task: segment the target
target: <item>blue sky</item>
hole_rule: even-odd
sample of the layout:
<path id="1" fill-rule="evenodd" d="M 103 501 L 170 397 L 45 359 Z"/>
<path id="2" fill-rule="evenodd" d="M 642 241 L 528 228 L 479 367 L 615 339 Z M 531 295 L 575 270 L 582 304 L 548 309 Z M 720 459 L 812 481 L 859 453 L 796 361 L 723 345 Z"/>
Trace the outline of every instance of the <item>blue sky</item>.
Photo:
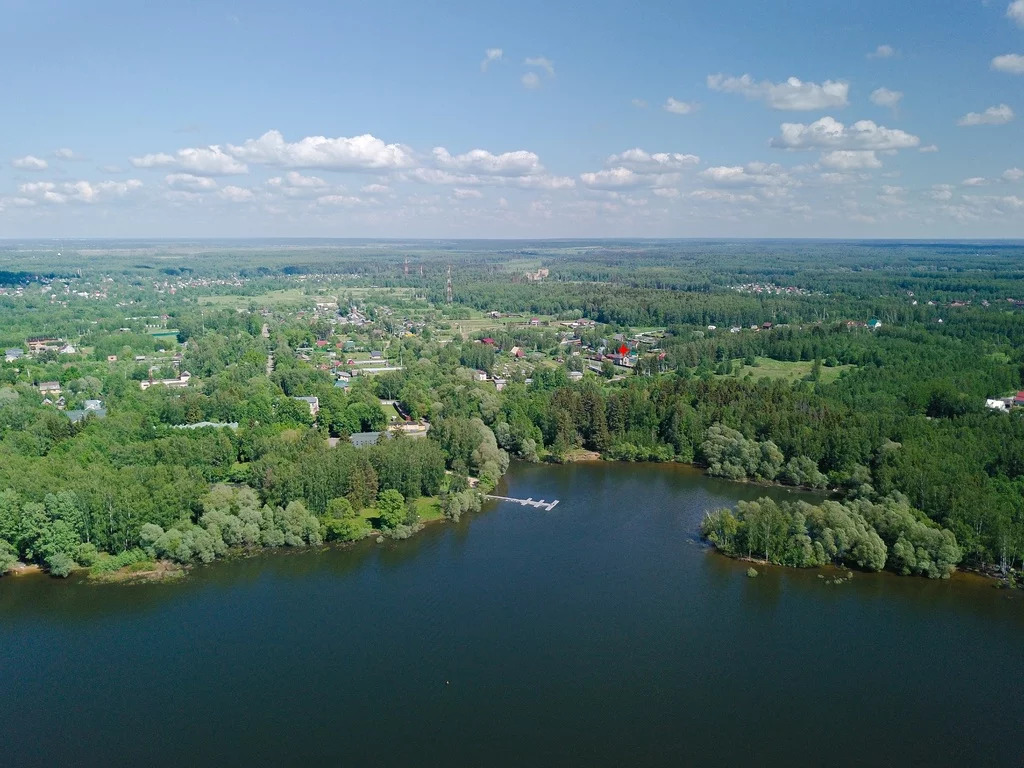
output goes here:
<path id="1" fill-rule="evenodd" d="M 68 2 L 0 0 L 3 118 L 0 122 L 0 237 L 147 236 L 565 237 L 609 236 L 1024 237 L 1024 0 L 969 0 L 749 3 L 698 2 L 594 3 L 251 2 Z"/>

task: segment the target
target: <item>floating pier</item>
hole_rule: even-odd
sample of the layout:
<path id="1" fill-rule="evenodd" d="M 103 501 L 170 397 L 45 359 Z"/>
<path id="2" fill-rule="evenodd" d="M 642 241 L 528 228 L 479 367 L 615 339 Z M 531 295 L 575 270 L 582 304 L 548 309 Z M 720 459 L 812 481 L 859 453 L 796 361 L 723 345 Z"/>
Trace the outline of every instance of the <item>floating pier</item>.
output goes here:
<path id="1" fill-rule="evenodd" d="M 532 498 L 524 499 L 485 494 L 484 498 L 488 499 L 512 502 L 525 506 L 530 506 L 550 511 L 559 503 L 559 500 L 554 500 L 549 502 L 543 499 L 539 500 L 533 500 Z"/>

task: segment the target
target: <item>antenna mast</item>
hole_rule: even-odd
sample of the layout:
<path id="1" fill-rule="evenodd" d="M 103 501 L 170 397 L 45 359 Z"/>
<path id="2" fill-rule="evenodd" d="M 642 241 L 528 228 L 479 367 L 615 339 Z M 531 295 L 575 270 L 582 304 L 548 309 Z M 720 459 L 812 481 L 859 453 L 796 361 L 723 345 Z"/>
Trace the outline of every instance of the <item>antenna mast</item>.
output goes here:
<path id="1" fill-rule="evenodd" d="M 450 263 L 447 267 L 446 294 L 446 303 L 451 304 L 453 300 L 453 295 L 451 273 L 451 266 Z"/>

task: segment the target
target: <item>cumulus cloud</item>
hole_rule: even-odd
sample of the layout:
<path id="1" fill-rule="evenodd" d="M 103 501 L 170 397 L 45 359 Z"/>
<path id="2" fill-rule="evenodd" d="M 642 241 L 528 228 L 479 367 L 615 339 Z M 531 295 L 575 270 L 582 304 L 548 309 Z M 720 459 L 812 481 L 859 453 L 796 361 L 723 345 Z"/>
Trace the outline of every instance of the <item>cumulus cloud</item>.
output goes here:
<path id="1" fill-rule="evenodd" d="M 880 44 L 874 51 L 870 52 L 865 56 L 870 59 L 884 59 L 893 57 L 896 53 L 895 49 L 890 45 L 886 44 Z"/>
<path id="2" fill-rule="evenodd" d="M 1014 117 L 1014 112 L 1007 104 L 1001 104 L 1000 105 L 987 108 L 984 112 L 980 113 L 974 112 L 969 112 L 958 120 L 957 125 L 962 126 L 995 125 L 1002 125 L 1010 122 Z"/>
<path id="3" fill-rule="evenodd" d="M 748 73 L 738 77 L 715 74 L 707 76 L 707 85 L 710 89 L 722 92 L 743 94 L 747 99 L 764 101 L 770 107 L 780 110 L 812 110 L 848 106 L 849 87 L 847 83 L 829 80 L 821 84 L 802 81 L 794 76 L 781 83 L 773 83 L 766 80 L 756 83 Z"/>
<path id="4" fill-rule="evenodd" d="M 237 175 L 247 173 L 248 169 L 245 164 L 226 152 L 217 144 L 204 147 L 179 149 L 174 156 L 166 153 L 153 153 L 130 158 L 132 165 L 138 168 L 174 167 L 196 175 L 208 176 Z"/>
<path id="5" fill-rule="evenodd" d="M 849 170 L 870 169 L 881 168 L 882 164 L 873 150 L 834 150 L 822 154 L 819 161 L 822 166 L 833 169 L 845 171 Z"/>
<path id="6" fill-rule="evenodd" d="M 27 201 L 52 204 L 81 203 L 93 204 L 102 200 L 123 197 L 143 186 L 141 180 L 130 179 L 122 182 L 114 181 L 103 181 L 96 183 L 80 181 L 58 183 L 52 182 L 33 182 L 20 185 L 19 192 Z"/>
<path id="7" fill-rule="evenodd" d="M 267 184 L 276 187 L 286 187 L 304 189 L 318 189 L 328 186 L 327 182 L 322 178 L 315 176 L 305 176 L 296 171 L 290 171 L 282 177 L 275 177 L 268 179 Z"/>
<path id="8" fill-rule="evenodd" d="M 524 60 L 524 66 L 540 69 L 546 72 L 549 77 L 553 77 L 555 74 L 554 66 L 552 61 L 543 56 L 538 56 L 534 57 L 529 57 Z"/>
<path id="9" fill-rule="evenodd" d="M 32 155 L 27 155 L 22 157 L 16 158 L 11 161 L 11 165 L 15 168 L 22 170 L 40 171 L 48 168 L 48 164 L 46 160 Z"/>
<path id="10" fill-rule="evenodd" d="M 375 184 L 370 184 L 362 187 L 360 191 L 367 194 L 386 194 L 391 192 L 391 187 L 377 183 Z"/>
<path id="11" fill-rule="evenodd" d="M 609 156 L 606 161 L 606 165 L 610 167 L 622 167 L 641 172 L 662 172 L 674 170 L 679 170 L 699 164 L 700 158 L 694 154 L 671 153 L 649 153 L 639 148 L 634 148 L 621 153 Z"/>
<path id="12" fill-rule="evenodd" d="M 713 189 L 696 189 L 687 194 L 688 198 L 704 202 L 718 202 L 735 203 L 739 202 L 752 203 L 757 203 L 761 201 L 755 196 L 748 193 L 735 193 L 723 190 Z"/>
<path id="13" fill-rule="evenodd" d="M 214 189 L 218 186 L 212 178 L 206 177 L 202 177 L 186 173 L 169 174 L 165 178 L 165 182 L 169 188 L 198 192 Z"/>
<path id="14" fill-rule="evenodd" d="M 68 161 L 78 161 L 86 159 L 69 148 L 63 147 L 65 148 L 58 148 L 52 153 L 55 158 Z"/>
<path id="15" fill-rule="evenodd" d="M 656 188 L 652 190 L 654 195 L 668 199 L 674 199 L 680 197 L 680 192 L 678 189 L 669 187 L 665 187 L 661 188 Z"/>
<path id="16" fill-rule="evenodd" d="M 1024 74 L 1024 55 L 1016 54 L 1005 54 L 993 58 L 991 62 L 991 68 L 994 70 L 1012 74 Z"/>
<path id="17" fill-rule="evenodd" d="M 377 170 L 394 170 L 410 167 L 415 163 L 411 151 L 405 146 L 398 144 L 387 144 L 369 133 L 358 136 L 330 138 L 322 136 L 308 136 L 296 142 L 286 142 L 278 130 L 270 130 L 257 139 L 249 139 L 240 146 L 228 145 L 228 152 L 238 160 L 281 167 L 346 171 Z"/>
<path id="18" fill-rule="evenodd" d="M 677 179 L 677 174 L 660 174 L 640 173 L 625 167 L 617 167 L 593 172 L 580 173 L 580 180 L 586 188 L 596 190 L 612 190 L 645 187 L 662 187 L 672 183 Z"/>
<path id="19" fill-rule="evenodd" d="M 540 87 L 541 83 L 539 76 L 534 72 L 528 72 L 522 75 L 521 80 L 523 86 L 529 89 L 535 89 Z"/>
<path id="20" fill-rule="evenodd" d="M 475 149 L 460 155 L 452 155 L 445 147 L 435 147 L 432 154 L 435 165 L 439 168 L 459 173 L 484 174 L 503 176 L 525 176 L 539 173 L 544 170 L 539 158 L 535 153 L 524 150 L 508 152 L 497 155 L 482 149 Z"/>
<path id="21" fill-rule="evenodd" d="M 699 109 L 699 105 L 695 102 L 687 102 L 678 100 L 673 97 L 668 97 L 663 107 L 664 110 L 671 113 L 684 115 L 693 113 Z"/>
<path id="22" fill-rule="evenodd" d="M 1001 176 L 1003 180 L 1010 182 L 1015 182 L 1024 178 L 1024 170 L 1015 167 L 1005 170 Z"/>
<path id="23" fill-rule="evenodd" d="M 756 187 L 781 187 L 793 185 L 795 182 L 787 169 L 780 165 L 760 162 L 755 162 L 742 166 L 717 166 L 708 168 L 699 174 L 704 181 L 719 186 Z"/>
<path id="24" fill-rule="evenodd" d="M 920 142 L 920 138 L 898 129 L 892 129 L 880 126 L 870 120 L 857 121 L 848 127 L 828 115 L 810 124 L 792 123 L 782 123 L 780 135 L 771 140 L 771 146 L 786 149 L 848 149 L 871 150 L 892 150 L 916 147 Z"/>
<path id="25" fill-rule="evenodd" d="M 344 207 L 350 207 L 363 205 L 367 202 L 356 196 L 336 194 L 320 196 L 316 201 L 317 205 L 329 207 L 337 206 Z"/>
<path id="26" fill-rule="evenodd" d="M 489 66 L 493 62 L 500 61 L 503 57 L 503 49 L 499 48 L 486 48 L 484 59 L 480 62 L 480 68 L 482 72 L 486 72 Z"/>
<path id="27" fill-rule="evenodd" d="M 903 98 L 904 94 L 899 91 L 893 90 L 883 87 L 874 90 L 870 95 L 870 100 L 875 104 L 882 107 L 895 108 Z"/>
<path id="28" fill-rule="evenodd" d="M 221 189 L 219 193 L 222 198 L 231 202 L 244 202 L 251 201 L 254 197 L 252 190 L 237 186 L 229 185 Z"/>
<path id="29" fill-rule="evenodd" d="M 963 180 L 962 185 L 967 186 L 981 186 L 987 184 L 987 180 L 983 177 L 971 177 Z"/>
<path id="30" fill-rule="evenodd" d="M 483 194 L 480 190 L 471 188 L 456 188 L 452 190 L 453 197 L 458 200 L 479 199 L 483 197 Z"/>
<path id="31" fill-rule="evenodd" d="M 938 146 L 934 144 L 923 146 L 919 148 L 919 152 L 924 153 L 931 153 L 938 152 L 939 150 Z"/>
<path id="32" fill-rule="evenodd" d="M 1015 0 L 1008 5 L 1006 16 L 1015 22 L 1024 29 L 1024 0 Z"/>
<path id="33" fill-rule="evenodd" d="M 954 187 L 948 184 L 937 184 L 932 186 L 931 190 L 925 194 L 926 196 L 936 201 L 945 202 L 952 199 Z"/>

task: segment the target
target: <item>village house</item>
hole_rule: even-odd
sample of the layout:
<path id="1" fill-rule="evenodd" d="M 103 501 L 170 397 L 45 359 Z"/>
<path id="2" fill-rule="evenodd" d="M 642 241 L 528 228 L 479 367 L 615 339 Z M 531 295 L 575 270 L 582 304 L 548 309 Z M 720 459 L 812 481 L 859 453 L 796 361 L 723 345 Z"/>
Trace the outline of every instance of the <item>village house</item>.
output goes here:
<path id="1" fill-rule="evenodd" d="M 57 351 L 63 344 L 63 340 L 58 338 L 52 337 L 43 336 L 39 337 L 31 337 L 25 340 L 30 353 L 37 354 L 46 351 Z"/>
<path id="2" fill-rule="evenodd" d="M 362 432 L 360 433 L 355 433 L 349 436 L 349 441 L 354 447 L 359 448 L 376 445 L 382 434 L 387 438 L 391 438 L 391 434 L 387 432 Z"/>
<path id="3" fill-rule="evenodd" d="M 8 348 L 5 352 L 5 362 L 13 362 L 17 361 L 23 357 L 24 353 L 21 348 Z"/>
<path id="4" fill-rule="evenodd" d="M 61 392 L 61 384 L 57 381 L 47 381 L 39 383 L 38 388 L 42 395 L 59 395 Z"/>
<path id="5" fill-rule="evenodd" d="M 319 401 L 317 396 L 295 396 L 293 399 L 306 402 L 309 405 L 310 413 L 315 419 L 319 412 Z"/>
<path id="6" fill-rule="evenodd" d="M 151 379 L 140 381 L 140 389 L 145 390 L 155 385 L 161 385 L 170 388 L 183 388 L 189 385 L 191 375 L 188 371 L 184 371 L 178 378 L 172 379 Z"/>

